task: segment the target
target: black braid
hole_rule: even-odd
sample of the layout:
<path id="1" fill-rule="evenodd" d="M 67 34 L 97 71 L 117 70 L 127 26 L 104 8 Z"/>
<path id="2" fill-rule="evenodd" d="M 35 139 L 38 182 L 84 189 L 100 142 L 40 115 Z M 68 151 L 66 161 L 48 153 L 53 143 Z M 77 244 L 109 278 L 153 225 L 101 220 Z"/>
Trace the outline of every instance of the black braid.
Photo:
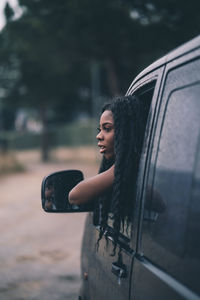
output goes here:
<path id="1" fill-rule="evenodd" d="M 107 225 L 108 216 L 109 210 L 113 215 L 114 243 L 114 254 L 116 247 L 116 242 L 120 231 L 121 225 L 124 229 L 125 220 L 127 221 L 128 227 L 130 222 L 134 208 L 133 199 L 136 189 L 136 181 L 142 144 L 144 128 L 144 123 L 141 117 L 142 115 L 141 106 L 137 97 L 133 96 L 128 96 L 126 97 L 118 98 L 111 103 L 104 106 L 103 111 L 108 110 L 112 112 L 114 120 L 114 142 L 115 156 L 114 160 L 115 165 L 114 176 L 115 177 L 113 185 L 112 194 L 106 194 L 98 200 L 100 220 L 99 224 L 100 226 L 100 232 L 98 242 L 102 237 Z M 108 169 L 113 163 L 103 158 L 101 166 L 99 171 L 100 173 Z"/>
<path id="2" fill-rule="evenodd" d="M 96 204 L 96 210 L 98 214 L 98 223 L 100 227 L 100 231 L 99 236 L 97 243 L 97 250 L 99 246 L 99 241 L 100 241 L 106 229 L 108 217 L 108 215 L 110 208 L 110 200 L 112 196 L 112 191 L 111 189 L 110 193 L 100 196 Z M 109 160 L 105 159 L 105 157 L 103 157 L 102 162 L 100 166 L 99 173 L 101 173 L 107 170 L 113 165 L 114 161 L 113 159 Z"/>

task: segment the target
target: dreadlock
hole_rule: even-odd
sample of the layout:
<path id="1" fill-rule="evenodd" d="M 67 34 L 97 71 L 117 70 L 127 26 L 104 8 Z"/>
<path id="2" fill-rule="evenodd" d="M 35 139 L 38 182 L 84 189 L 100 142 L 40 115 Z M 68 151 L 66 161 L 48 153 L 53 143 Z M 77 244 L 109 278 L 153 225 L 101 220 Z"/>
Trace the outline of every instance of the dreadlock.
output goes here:
<path id="1" fill-rule="evenodd" d="M 106 160 L 104 156 L 98 173 L 100 173 L 105 171 L 111 167 L 113 163 L 115 164 L 114 175 L 114 181 L 112 191 L 102 196 L 98 200 L 98 207 L 100 231 L 99 238 L 96 244 L 98 244 L 106 229 L 109 211 L 112 213 L 114 234 L 114 246 L 115 244 L 114 253 L 116 246 L 116 242 L 120 231 L 121 225 L 124 231 L 125 220 L 128 227 L 129 225 L 133 209 L 133 197 L 135 196 L 136 186 L 136 181 L 139 164 L 139 160 L 142 146 L 143 134 L 141 115 L 141 105 L 139 105 L 139 99 L 135 96 L 128 96 L 124 97 L 118 98 L 112 102 L 103 106 L 102 113 L 106 110 L 110 110 L 112 112 L 114 120 L 114 149 L 115 155 L 114 160 L 110 161 Z"/>

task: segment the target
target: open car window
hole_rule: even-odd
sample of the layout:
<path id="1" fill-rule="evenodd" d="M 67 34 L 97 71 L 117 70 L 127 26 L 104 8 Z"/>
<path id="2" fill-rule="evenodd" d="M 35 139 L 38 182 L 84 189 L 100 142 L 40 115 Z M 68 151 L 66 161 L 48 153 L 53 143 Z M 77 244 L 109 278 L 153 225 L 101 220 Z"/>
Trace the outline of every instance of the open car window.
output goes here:
<path id="1" fill-rule="evenodd" d="M 135 91 L 136 92 L 132 95 L 136 95 L 139 99 L 141 104 L 141 110 L 143 115 L 142 118 L 141 122 L 143 122 L 143 128 L 142 137 L 143 143 L 144 145 L 145 131 L 147 126 L 150 107 L 150 106 L 152 99 L 156 82 L 157 81 L 153 81 L 153 82 L 147 84 L 141 88 Z M 131 237 L 131 222 L 126 219 L 125 220 L 124 224 L 121 224 L 120 233 L 126 237 L 130 239 Z M 110 212 L 108 219 L 108 226 L 112 228 L 113 226 L 113 216 Z M 134 208 L 135 197 L 134 192 L 134 187 L 133 189 L 133 193 L 131 203 L 134 204 L 130 208 L 133 212 Z M 133 183 L 136 185 L 137 183 L 138 182 Z M 142 150 L 141 148 L 141 152 L 142 154 Z"/>

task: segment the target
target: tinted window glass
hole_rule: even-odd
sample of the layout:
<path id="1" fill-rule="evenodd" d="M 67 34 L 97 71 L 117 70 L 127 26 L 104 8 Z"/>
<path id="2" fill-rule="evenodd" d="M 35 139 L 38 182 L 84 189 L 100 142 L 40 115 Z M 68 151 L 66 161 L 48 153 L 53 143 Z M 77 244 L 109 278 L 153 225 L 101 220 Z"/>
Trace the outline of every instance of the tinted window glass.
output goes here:
<path id="1" fill-rule="evenodd" d="M 145 208 L 143 226 L 144 233 L 142 242 L 144 254 L 155 263 L 178 279 L 184 281 L 188 284 L 191 278 L 191 286 L 197 285 L 195 279 L 200 269 L 199 260 L 195 261 L 190 258 L 200 257 L 200 244 L 199 240 L 200 232 L 200 200 L 199 164 L 197 157 L 200 128 L 200 103 L 199 99 L 200 89 L 200 84 L 195 84 L 181 89 L 174 90 L 168 97 L 165 107 L 163 121 L 159 135 L 160 135 L 154 171 L 153 184 L 146 194 Z"/>
<path id="2" fill-rule="evenodd" d="M 196 96 L 192 99 L 191 95 L 195 95 L 194 89 L 200 90 L 197 86 L 192 88 L 187 88 L 173 92 L 169 99 L 165 114 L 165 118 L 162 131 L 157 158 L 156 169 L 152 194 L 153 204 L 158 206 L 157 210 L 162 210 L 156 222 L 153 226 L 151 234 L 158 242 L 171 251 L 179 255 L 183 255 L 185 248 L 185 238 L 187 219 L 188 208 L 191 190 L 192 178 L 198 139 L 199 130 L 200 110 L 199 100 Z M 191 90 L 193 88 L 193 94 Z"/>

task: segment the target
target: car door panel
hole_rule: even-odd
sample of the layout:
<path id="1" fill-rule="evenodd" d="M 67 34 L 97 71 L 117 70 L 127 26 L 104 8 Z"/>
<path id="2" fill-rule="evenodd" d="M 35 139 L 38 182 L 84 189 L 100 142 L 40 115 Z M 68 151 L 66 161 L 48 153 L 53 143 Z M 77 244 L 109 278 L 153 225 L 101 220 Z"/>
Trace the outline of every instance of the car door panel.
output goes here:
<path id="1" fill-rule="evenodd" d="M 87 283 L 85 279 L 82 289 L 82 295 L 86 295 L 84 299 L 96 299 L 94 300 L 103 299 L 128 300 L 130 296 L 130 284 L 132 269 L 132 265 L 136 247 L 136 240 L 135 238 L 136 230 L 131 224 L 130 228 L 132 229 L 131 234 L 132 237 L 130 242 L 124 235 L 121 235 L 116 250 L 116 254 L 112 256 L 113 251 L 112 232 L 107 235 L 107 239 L 104 235 L 100 242 L 98 251 L 95 249 L 99 235 L 98 229 L 92 225 L 92 214 L 89 215 L 87 220 L 83 242 L 82 255 L 82 277 L 85 272 L 88 274 Z M 150 105 L 152 98 L 152 83 L 153 85 L 154 96 L 156 97 L 158 92 L 163 70 L 163 67 L 152 73 L 151 76 L 146 76 L 143 80 L 145 82 L 137 82 L 137 87 L 139 88 L 134 89 L 134 93 L 141 97 L 141 101 L 147 100 Z M 119 263 L 119 256 L 121 261 L 120 263 L 126 268 L 126 277 L 119 279 L 116 274 Z M 88 246 L 90 250 L 88 252 Z M 145 146 L 142 148 L 146 149 Z"/>
<path id="2" fill-rule="evenodd" d="M 131 295 L 131 299 L 144 300 L 144 299 L 153 300 L 158 299 L 167 300 L 171 299 L 176 300 L 190 299 L 191 300 L 199 300 L 198 296 L 183 285 L 167 274 L 162 270 L 156 267 L 149 261 L 143 258 L 136 258 L 134 262 L 133 272 L 133 276 L 135 279 L 132 288 L 133 295 Z"/>
<path id="3" fill-rule="evenodd" d="M 88 275 L 84 282 L 81 292 L 83 299 L 93 299 L 97 300 L 106 299 L 120 300 L 129 299 L 129 284 L 131 272 L 131 264 L 134 253 L 129 247 L 127 243 L 122 242 L 117 244 L 116 250 L 116 254 L 114 256 L 113 253 L 114 246 L 113 244 L 111 235 L 107 234 L 107 239 L 104 235 L 99 243 L 99 246 L 97 250 L 97 243 L 99 236 L 99 231 L 93 224 L 92 217 L 91 213 L 87 218 L 83 242 L 82 251 L 82 264 L 81 271 L 83 279 L 86 272 Z M 118 271 L 117 267 L 125 269 L 124 277 L 120 278 L 116 274 Z"/>
<path id="4" fill-rule="evenodd" d="M 194 256 L 192 252 L 188 253 L 188 225 L 190 205 L 189 200 L 193 183 L 193 171 L 196 153 L 198 146 L 200 112 L 199 107 L 200 79 L 200 52 L 196 50 L 193 54 L 191 53 L 172 62 L 166 67 L 163 85 L 158 102 L 158 117 L 155 123 L 152 137 L 148 146 L 151 150 L 148 155 L 143 197 L 141 220 L 138 232 L 138 244 L 137 255 L 140 259 L 134 263 L 131 287 L 131 299 L 200 299 L 197 294 L 200 293 L 198 281 L 199 275 L 199 262 L 198 258 Z M 162 212 L 149 209 L 147 204 L 152 207 L 155 201 L 160 204 L 163 200 L 165 208 Z M 147 265 L 143 263 L 143 259 L 147 261 L 151 267 L 147 269 Z M 151 270 L 157 270 L 157 274 L 166 274 L 162 278 Z M 140 282 L 144 283 L 143 291 L 141 295 L 142 286 Z"/>

